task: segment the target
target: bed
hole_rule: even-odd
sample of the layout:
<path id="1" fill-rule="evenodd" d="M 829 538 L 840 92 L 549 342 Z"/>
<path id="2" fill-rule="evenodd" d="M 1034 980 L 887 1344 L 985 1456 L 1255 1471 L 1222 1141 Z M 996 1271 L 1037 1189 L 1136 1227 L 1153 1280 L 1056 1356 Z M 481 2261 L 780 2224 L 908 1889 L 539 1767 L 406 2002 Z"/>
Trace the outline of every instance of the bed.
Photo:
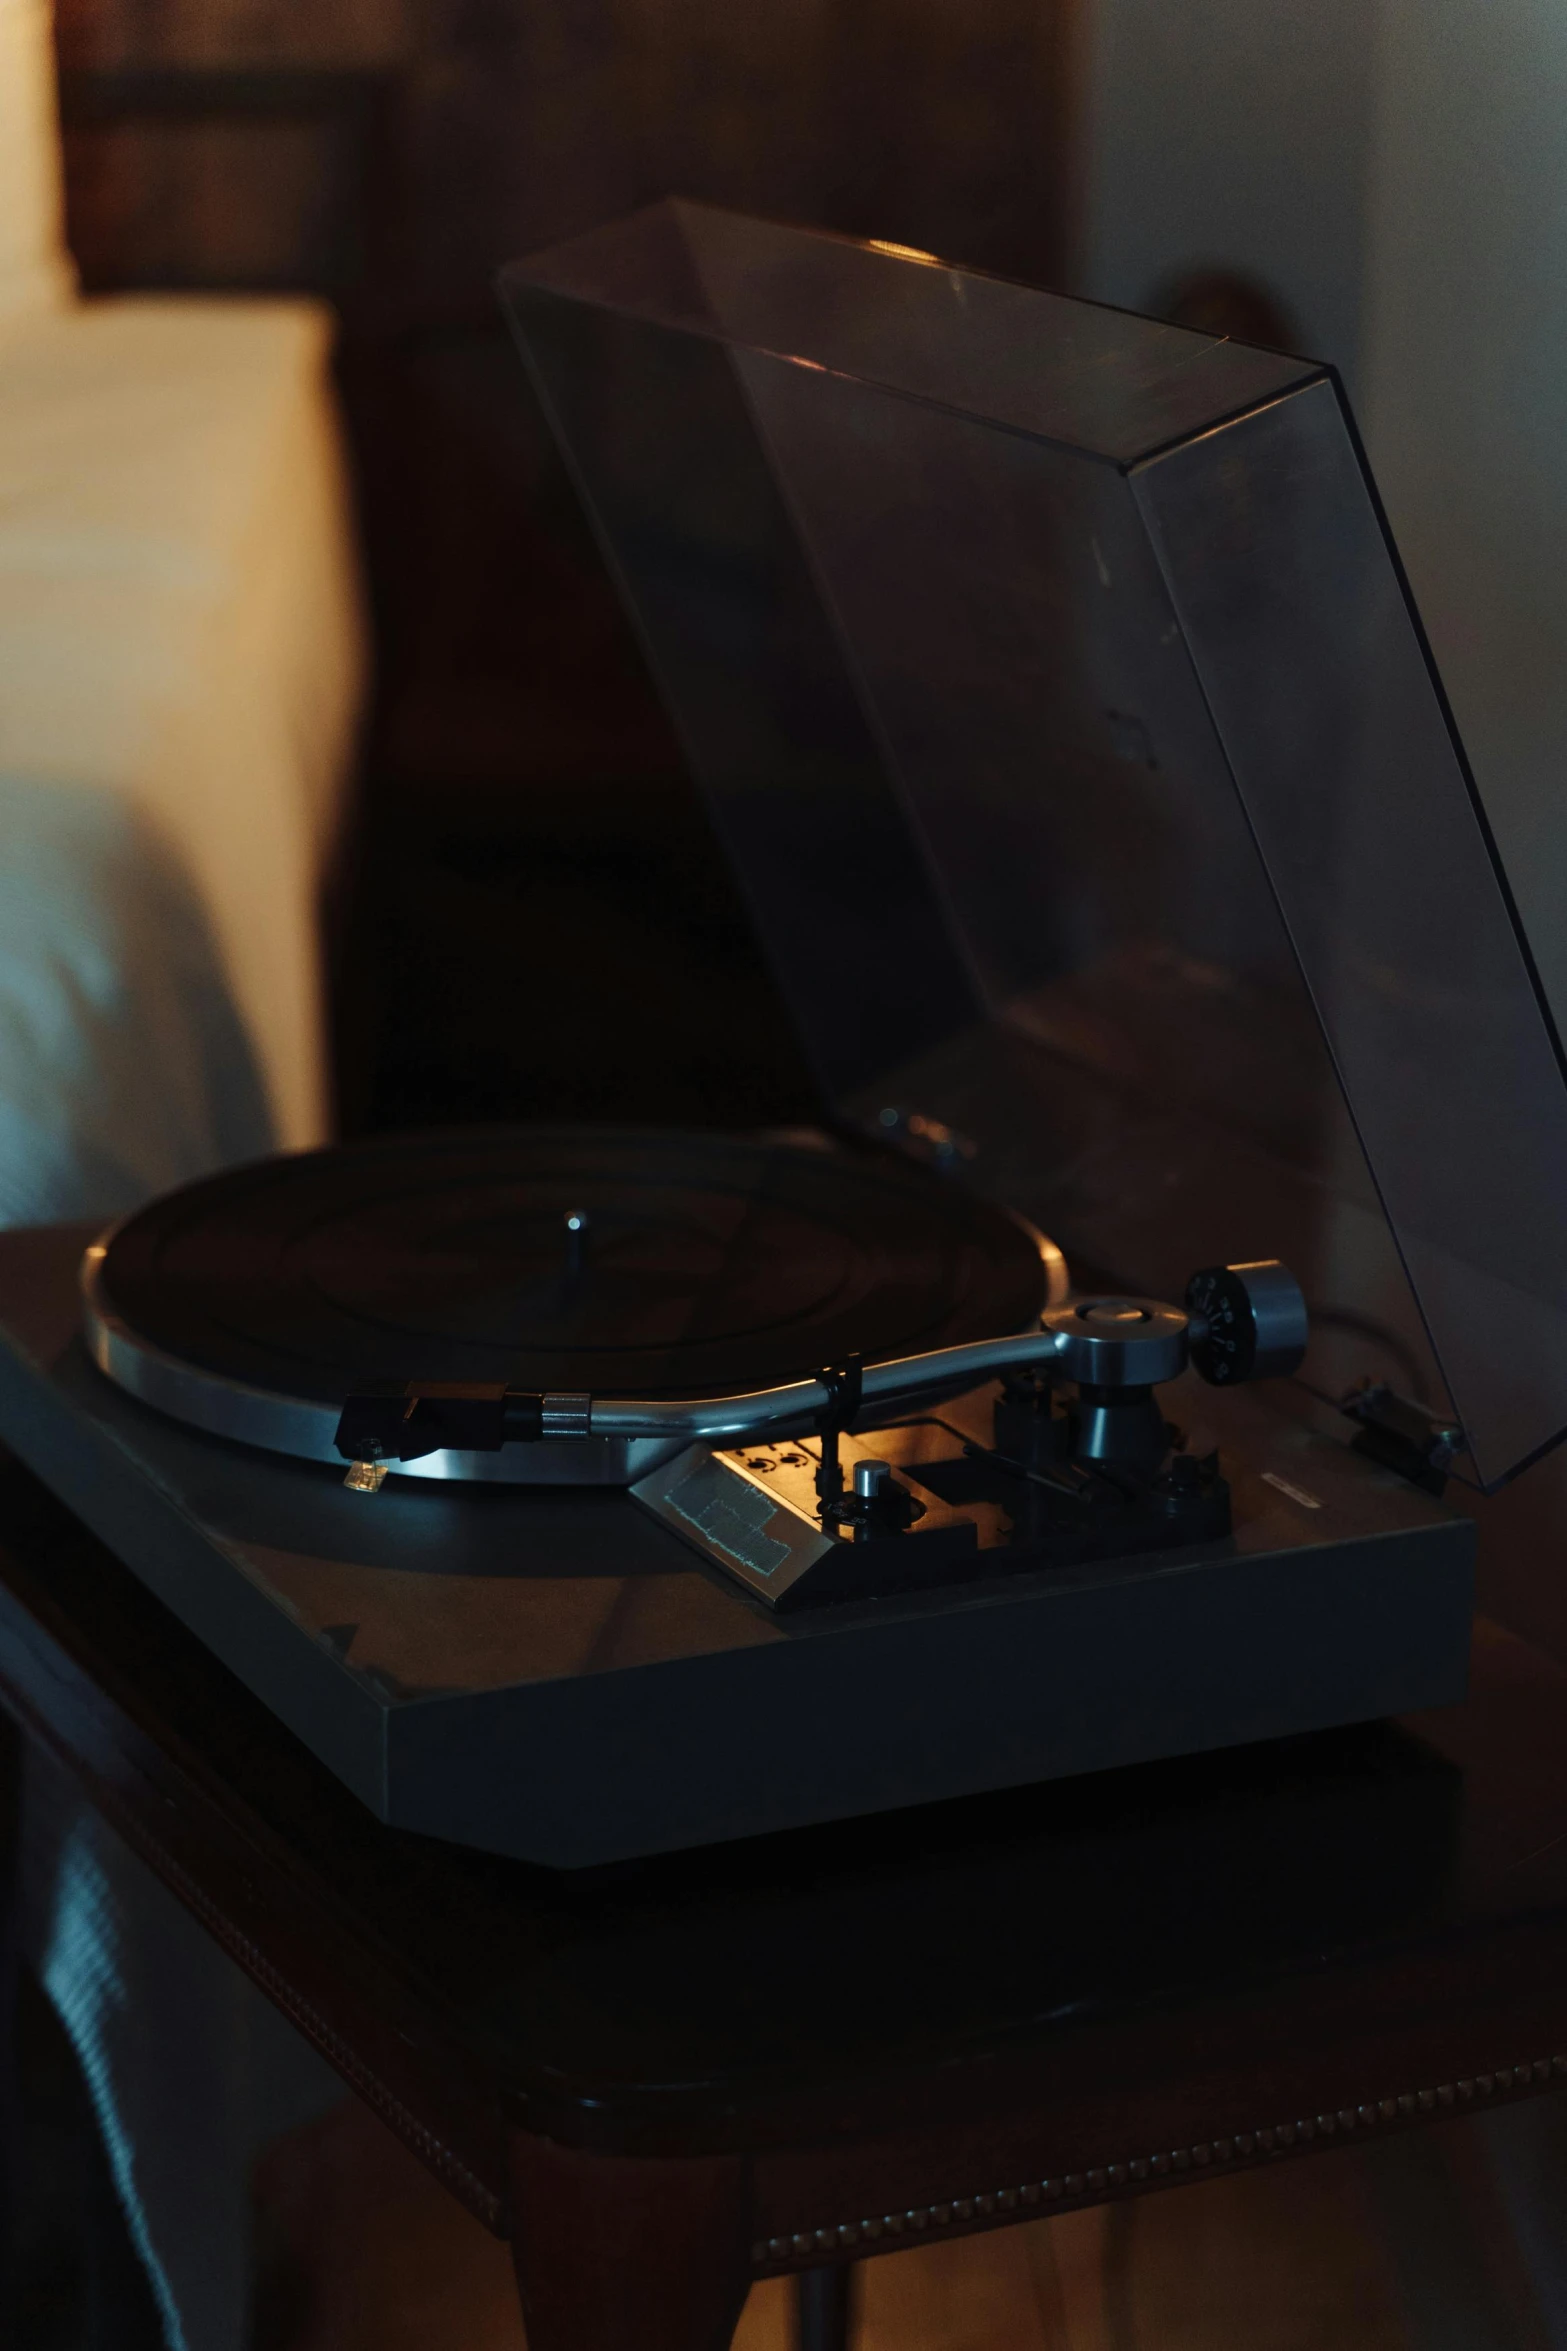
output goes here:
<path id="1" fill-rule="evenodd" d="M 327 1135 L 330 1095 L 318 909 L 341 826 L 364 687 L 365 645 L 349 498 L 329 377 L 332 319 L 309 302 L 78 297 L 63 240 L 49 11 L 41 0 L 0 0 L 0 1223 L 114 1216 L 167 1186 L 279 1146 L 306 1147 Z M 24 1813 L 24 1942 L 75 2043 L 172 2351 L 239 2351 L 247 2321 L 248 2160 L 255 2147 L 338 2092 L 336 2083 L 197 1926 L 40 1758 L 29 1757 Z"/>

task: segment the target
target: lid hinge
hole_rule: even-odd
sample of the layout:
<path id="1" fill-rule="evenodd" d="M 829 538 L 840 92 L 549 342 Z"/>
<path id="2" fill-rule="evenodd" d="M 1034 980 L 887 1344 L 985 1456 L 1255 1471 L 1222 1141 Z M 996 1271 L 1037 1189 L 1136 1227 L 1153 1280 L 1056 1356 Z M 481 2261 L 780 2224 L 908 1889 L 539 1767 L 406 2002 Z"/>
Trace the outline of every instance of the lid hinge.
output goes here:
<path id="1" fill-rule="evenodd" d="M 1450 1415 L 1439 1414 L 1397 1392 L 1388 1383 L 1366 1379 L 1341 1398 L 1340 1409 L 1360 1426 L 1353 1447 L 1431 1494 L 1442 1494 L 1453 1459 L 1464 1446 L 1464 1433 Z"/>

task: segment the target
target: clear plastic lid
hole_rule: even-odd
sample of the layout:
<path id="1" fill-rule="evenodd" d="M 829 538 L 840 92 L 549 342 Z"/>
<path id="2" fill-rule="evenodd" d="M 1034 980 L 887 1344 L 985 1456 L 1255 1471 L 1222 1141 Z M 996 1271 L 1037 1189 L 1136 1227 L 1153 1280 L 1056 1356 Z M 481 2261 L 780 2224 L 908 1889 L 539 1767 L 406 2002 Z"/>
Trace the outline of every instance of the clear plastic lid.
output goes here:
<path id="1" fill-rule="evenodd" d="M 1324 368 L 870 246 L 670 201 L 511 267 L 502 288 L 532 372 L 827 1092 L 855 1119 L 915 1138 L 1039 1221 L 1080 1264 L 1168 1296 L 1198 1263 L 1280 1254 L 1301 1275 L 1316 1314 L 1315 1377 L 1334 1391 L 1366 1370 L 1460 1418 L 1478 1482 L 1495 1485 L 1567 1429 L 1567 1085 L 1558 1041 L 1336 381 Z"/>

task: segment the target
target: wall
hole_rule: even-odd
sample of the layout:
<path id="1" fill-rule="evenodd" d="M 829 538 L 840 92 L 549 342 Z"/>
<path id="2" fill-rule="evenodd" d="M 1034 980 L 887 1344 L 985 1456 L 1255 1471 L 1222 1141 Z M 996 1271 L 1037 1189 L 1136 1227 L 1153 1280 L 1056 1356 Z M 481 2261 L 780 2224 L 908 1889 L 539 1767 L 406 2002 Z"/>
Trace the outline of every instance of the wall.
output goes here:
<path id="1" fill-rule="evenodd" d="M 1301 347 L 1356 373 L 1361 339 L 1365 190 L 1376 17 L 1366 0 L 1099 0 L 1087 0 L 1082 39 L 1083 171 L 1079 273 L 1083 292 L 1133 308 L 1149 308 L 1173 279 L 1215 266 L 1255 276 L 1276 293 L 1298 330 Z"/>
<path id="2" fill-rule="evenodd" d="M 1368 324 L 1362 407 L 1372 457 L 1453 704 L 1559 1017 L 1567 1015 L 1567 13 L 1556 0 L 1383 0 L 1379 125 L 1369 189 L 1364 301 Z"/>
<path id="3" fill-rule="evenodd" d="M 1213 264 L 1253 274 L 1274 290 L 1299 325 L 1301 346 L 1340 365 L 1548 987 L 1567 1020 L 1567 114 L 1567 10 L 1556 0 L 1091 0 L 1085 40 L 1080 288 L 1098 297 L 1144 307 L 1180 271 Z"/>

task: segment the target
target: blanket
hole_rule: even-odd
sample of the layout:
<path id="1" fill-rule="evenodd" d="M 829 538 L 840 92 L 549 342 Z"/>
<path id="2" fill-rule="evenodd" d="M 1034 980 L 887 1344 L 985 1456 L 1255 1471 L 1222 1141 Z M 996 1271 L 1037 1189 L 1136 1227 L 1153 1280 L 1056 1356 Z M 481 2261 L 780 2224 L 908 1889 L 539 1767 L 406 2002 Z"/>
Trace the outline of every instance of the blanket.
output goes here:
<path id="1" fill-rule="evenodd" d="M 176 853 L 117 792 L 0 776 L 0 1223 L 23 1224 L 120 1215 L 154 1193 L 274 1146 L 266 1089 L 204 908 Z M 241 2351 L 247 2337 L 250 2247 L 249 2169 L 262 2144 L 343 2095 L 336 2078 L 70 1785 L 36 1753 L 28 1761 L 23 1860 L 24 1950 L 69 2031 L 90 2090 L 118 2191 L 161 2311 L 170 2351 Z"/>

